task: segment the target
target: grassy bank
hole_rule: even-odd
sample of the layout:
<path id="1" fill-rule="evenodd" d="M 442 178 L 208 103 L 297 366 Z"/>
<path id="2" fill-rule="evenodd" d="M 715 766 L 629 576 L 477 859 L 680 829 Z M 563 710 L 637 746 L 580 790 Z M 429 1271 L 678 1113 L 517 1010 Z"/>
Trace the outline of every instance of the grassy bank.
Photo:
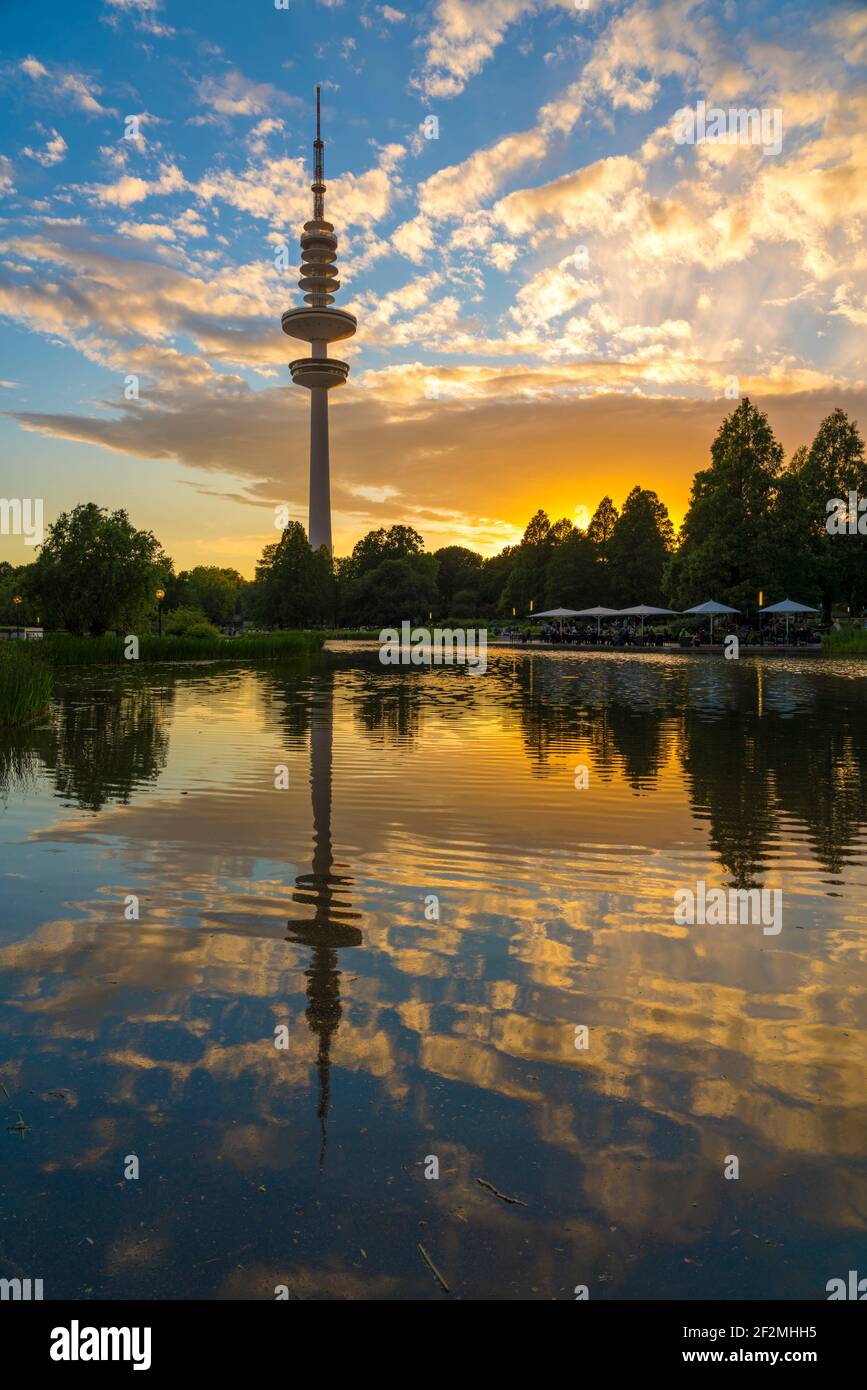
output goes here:
<path id="1" fill-rule="evenodd" d="M 161 637 L 146 635 L 139 638 L 139 662 L 151 663 L 205 660 L 244 661 L 259 661 L 314 654 L 321 649 L 323 638 L 319 633 L 274 632 L 270 633 L 252 633 L 234 638 L 198 638 L 178 636 Z M 98 637 L 80 637 L 67 634 L 50 634 L 40 643 L 45 659 L 52 665 L 103 664 L 132 664 L 132 660 L 125 656 L 126 640 L 111 634 Z"/>
<path id="2" fill-rule="evenodd" d="M 823 639 L 823 649 L 826 654 L 833 656 L 867 655 L 867 631 L 862 627 L 850 627 L 828 633 Z"/>
<path id="3" fill-rule="evenodd" d="M 505 619 L 474 619 L 470 618 L 450 619 L 437 618 L 430 620 L 412 620 L 411 628 L 466 630 L 470 629 L 486 631 L 493 627 L 515 626 L 515 623 L 507 623 Z M 395 628 L 400 635 L 401 629 L 401 622 L 385 623 L 380 627 L 361 630 L 336 628 L 323 630 L 322 635 L 325 640 L 368 641 L 379 641 L 381 630 Z"/>
<path id="4" fill-rule="evenodd" d="M 2 641 L 0 645 L 0 728 L 23 724 L 43 714 L 49 707 L 53 684 L 52 674 L 41 653 L 35 650 L 33 645 L 17 641 Z"/>

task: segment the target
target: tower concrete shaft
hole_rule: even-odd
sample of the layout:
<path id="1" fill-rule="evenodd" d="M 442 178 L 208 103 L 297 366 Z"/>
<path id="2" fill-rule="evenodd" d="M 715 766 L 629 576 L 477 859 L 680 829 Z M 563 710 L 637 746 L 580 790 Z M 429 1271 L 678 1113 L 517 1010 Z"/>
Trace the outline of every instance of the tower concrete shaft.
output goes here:
<path id="1" fill-rule="evenodd" d="M 331 522 L 330 489 L 330 461 L 327 387 L 316 386 L 311 389 L 310 467 L 309 474 L 309 517 L 308 540 L 314 550 L 323 545 L 333 554 Z"/>
<path id="2" fill-rule="evenodd" d="M 320 90 L 317 86 L 316 138 L 314 145 L 313 219 L 305 224 L 300 241 L 302 260 L 300 284 L 307 307 L 288 310 L 282 316 L 282 330 L 289 335 L 311 344 L 311 355 L 289 363 L 293 382 L 307 388 L 311 394 L 310 470 L 308 541 L 315 550 L 324 545 L 332 552 L 328 410 L 328 390 L 346 381 L 349 373 L 348 363 L 328 357 L 328 343 L 351 337 L 358 327 L 355 317 L 343 310 L 333 308 L 334 292 L 340 286 L 336 264 L 337 239 L 332 224 L 325 220 L 324 144 L 321 138 Z"/>

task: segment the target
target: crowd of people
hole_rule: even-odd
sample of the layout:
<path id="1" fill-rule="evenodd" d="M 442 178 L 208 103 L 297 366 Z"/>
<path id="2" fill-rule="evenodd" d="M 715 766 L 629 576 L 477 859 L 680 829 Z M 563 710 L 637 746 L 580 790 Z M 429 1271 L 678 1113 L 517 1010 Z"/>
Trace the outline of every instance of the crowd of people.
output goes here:
<path id="1" fill-rule="evenodd" d="M 662 646 L 675 640 L 671 635 L 646 629 L 643 636 L 638 625 L 632 625 L 625 621 L 619 624 L 602 625 L 598 634 L 595 627 L 589 624 L 576 625 L 545 623 L 536 635 L 540 640 L 553 645 L 602 645 L 618 647 L 633 646 Z"/>
<path id="2" fill-rule="evenodd" d="M 524 631 L 519 634 L 522 641 L 539 640 L 549 645 L 631 647 L 657 648 L 665 646 L 677 646 L 681 648 L 695 648 L 710 645 L 710 629 L 706 623 L 697 628 L 682 627 L 676 632 L 673 624 L 667 629 L 646 627 L 643 635 L 638 622 L 625 620 L 615 623 L 603 623 L 598 633 L 594 624 L 546 623 L 533 632 Z M 722 644 L 729 635 L 736 635 L 741 645 L 773 645 L 786 642 L 785 629 L 766 623 L 760 633 L 758 626 L 726 624 L 718 620 L 713 633 L 714 645 Z M 813 626 L 790 630 L 788 641 L 790 645 L 813 645 L 821 643 L 823 629 Z"/>

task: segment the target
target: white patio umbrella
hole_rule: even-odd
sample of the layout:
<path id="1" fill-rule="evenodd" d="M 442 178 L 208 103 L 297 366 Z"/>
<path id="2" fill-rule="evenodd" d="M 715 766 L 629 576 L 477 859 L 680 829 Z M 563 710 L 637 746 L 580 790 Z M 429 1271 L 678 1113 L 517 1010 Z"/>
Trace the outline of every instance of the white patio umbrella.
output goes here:
<path id="1" fill-rule="evenodd" d="M 578 611 L 560 607 L 536 613 L 532 612 L 528 615 L 532 618 L 559 618 L 561 631 L 564 618 L 576 616 Z"/>
<path id="2" fill-rule="evenodd" d="M 600 634 L 600 628 L 601 618 L 615 616 L 617 615 L 617 610 L 601 606 L 597 606 L 584 609 L 577 612 L 575 616 L 590 617 L 595 617 L 597 621 L 597 638 Z"/>
<path id="3" fill-rule="evenodd" d="M 737 609 L 711 600 L 683 611 L 683 615 L 710 615 L 710 643 L 713 644 L 713 623 L 715 615 L 740 613 Z"/>
<path id="4" fill-rule="evenodd" d="M 787 598 L 777 604 L 766 607 L 760 610 L 760 615 L 771 613 L 784 614 L 786 618 L 786 641 L 788 644 L 790 616 L 794 614 L 813 613 L 820 612 L 817 608 L 804 605 Z"/>
<path id="5" fill-rule="evenodd" d="M 674 610 L 642 604 L 631 607 L 618 610 L 619 615 L 626 616 L 640 616 L 641 620 L 641 633 L 643 638 L 644 630 L 644 623 L 645 617 L 658 616 L 664 615 L 669 616 L 676 614 Z"/>
<path id="6" fill-rule="evenodd" d="M 579 611 L 560 607 L 538 612 L 534 612 L 529 615 L 532 617 L 556 617 L 560 619 L 577 615 Z"/>

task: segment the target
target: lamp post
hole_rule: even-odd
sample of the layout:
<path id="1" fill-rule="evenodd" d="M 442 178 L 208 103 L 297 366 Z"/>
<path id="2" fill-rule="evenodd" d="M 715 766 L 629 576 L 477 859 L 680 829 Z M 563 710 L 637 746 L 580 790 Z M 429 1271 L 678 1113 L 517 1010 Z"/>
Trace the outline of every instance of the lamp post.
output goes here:
<path id="1" fill-rule="evenodd" d="M 160 638 L 162 635 L 162 606 L 165 595 L 165 589 L 159 588 L 154 592 L 158 602 L 158 634 Z"/>
<path id="2" fill-rule="evenodd" d="M 22 598 L 19 594 L 12 597 L 14 606 L 15 604 L 16 624 L 16 640 L 20 640 L 20 607 L 22 603 Z"/>

